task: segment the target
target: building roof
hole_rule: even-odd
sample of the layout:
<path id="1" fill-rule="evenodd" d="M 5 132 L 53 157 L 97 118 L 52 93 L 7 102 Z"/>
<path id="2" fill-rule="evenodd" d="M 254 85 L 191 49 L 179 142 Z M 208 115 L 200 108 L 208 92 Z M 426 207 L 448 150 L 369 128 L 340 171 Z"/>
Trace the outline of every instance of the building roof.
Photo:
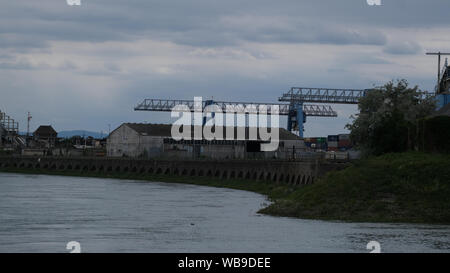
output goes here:
<path id="1" fill-rule="evenodd" d="M 126 125 L 135 131 L 142 135 L 157 136 L 171 136 L 171 125 L 165 124 L 153 124 L 133 123 L 125 123 L 125 126 Z"/>
<path id="2" fill-rule="evenodd" d="M 36 135 L 48 135 L 57 134 L 57 132 L 51 127 L 53 126 L 47 125 L 42 125 L 33 133 Z"/>
<path id="3" fill-rule="evenodd" d="M 168 137 L 172 137 L 171 133 L 172 125 L 168 124 L 154 124 L 132 123 L 123 123 L 127 126 L 135 131 L 141 135 L 155 136 Z M 301 140 L 301 138 L 294 134 L 283 128 L 280 128 L 279 132 L 279 136 L 280 140 Z M 246 139 L 248 139 L 249 131 L 249 127 L 246 127 Z M 235 126 L 235 135 L 237 135 L 236 131 L 239 130 Z M 226 131 L 226 128 L 224 128 L 224 135 Z M 193 133 L 194 129 L 191 129 L 192 134 Z"/>

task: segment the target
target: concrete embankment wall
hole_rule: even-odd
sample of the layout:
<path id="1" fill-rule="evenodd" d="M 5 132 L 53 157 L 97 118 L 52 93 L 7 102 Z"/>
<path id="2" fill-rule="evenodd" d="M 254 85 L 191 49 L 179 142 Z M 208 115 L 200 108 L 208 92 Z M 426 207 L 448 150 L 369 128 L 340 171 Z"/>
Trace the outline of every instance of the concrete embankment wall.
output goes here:
<path id="1" fill-rule="evenodd" d="M 312 184 L 316 179 L 330 170 L 343 168 L 343 164 L 328 164 L 324 165 L 317 162 L 268 161 L 245 160 L 239 161 L 219 161 L 187 160 L 179 161 L 157 160 L 143 160 L 119 158 L 72 158 L 50 157 L 0 157 L 0 169 L 13 169 L 44 170 L 49 171 L 53 170 L 66 171 L 109 173 L 130 173 L 156 175 L 202 176 L 224 179 L 249 179 L 249 180 L 281 182 L 296 185 L 301 185 Z"/>

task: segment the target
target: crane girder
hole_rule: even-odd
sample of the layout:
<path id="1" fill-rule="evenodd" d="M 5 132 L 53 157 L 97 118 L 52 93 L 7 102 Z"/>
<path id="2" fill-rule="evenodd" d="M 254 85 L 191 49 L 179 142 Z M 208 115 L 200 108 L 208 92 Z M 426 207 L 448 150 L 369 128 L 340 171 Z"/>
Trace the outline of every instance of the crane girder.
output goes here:
<path id="1" fill-rule="evenodd" d="M 279 99 L 280 102 L 301 102 L 324 103 L 347 104 L 357 104 L 360 98 L 364 97 L 366 93 L 370 89 L 341 89 L 319 88 L 292 87 L 289 91 L 283 94 Z"/>
<path id="2" fill-rule="evenodd" d="M 201 102 L 201 111 L 208 111 L 207 105 L 217 105 L 222 112 L 233 112 L 239 114 L 258 114 L 262 108 L 266 108 L 267 114 L 290 115 L 295 109 L 292 104 L 288 104 L 244 102 L 226 102 L 206 100 Z M 177 106 L 185 106 L 183 107 L 178 107 L 176 111 L 186 111 L 193 112 L 195 111 L 196 101 L 192 100 L 182 100 L 160 99 L 145 99 L 134 108 L 135 111 L 161 111 L 170 112 Z M 327 105 L 315 105 L 305 104 L 301 107 L 306 116 L 327 117 L 337 117 L 337 112 L 333 110 L 331 106 Z"/>

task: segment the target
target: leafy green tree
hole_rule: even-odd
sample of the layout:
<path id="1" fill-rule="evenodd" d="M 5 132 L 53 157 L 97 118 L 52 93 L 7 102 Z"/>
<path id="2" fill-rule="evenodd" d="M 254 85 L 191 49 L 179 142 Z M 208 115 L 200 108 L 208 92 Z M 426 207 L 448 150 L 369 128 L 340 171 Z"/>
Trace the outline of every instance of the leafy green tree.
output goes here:
<path id="1" fill-rule="evenodd" d="M 351 138 L 362 151 L 367 155 L 378 155 L 390 152 L 402 152 L 407 150 L 412 147 L 416 133 L 415 128 L 417 120 L 425 117 L 431 114 L 435 108 L 435 99 L 429 96 L 424 96 L 423 92 L 416 86 L 410 89 L 406 80 L 399 80 L 394 83 L 393 81 L 387 82 L 384 86 L 375 88 L 366 93 L 366 96 L 360 99 L 358 106 L 360 113 L 355 116 L 352 116 L 353 122 L 345 127 L 350 130 L 350 134 Z"/>

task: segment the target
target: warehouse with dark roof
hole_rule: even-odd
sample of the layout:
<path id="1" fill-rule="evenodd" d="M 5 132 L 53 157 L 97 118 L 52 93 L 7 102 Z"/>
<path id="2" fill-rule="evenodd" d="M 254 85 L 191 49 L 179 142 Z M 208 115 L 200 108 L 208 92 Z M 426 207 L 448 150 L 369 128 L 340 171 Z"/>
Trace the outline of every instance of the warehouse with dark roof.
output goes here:
<path id="1" fill-rule="evenodd" d="M 214 139 L 207 139 L 203 137 L 199 139 L 194 139 L 194 131 L 197 129 L 205 130 L 205 127 L 197 126 L 191 126 L 190 133 L 191 137 L 187 139 L 174 139 L 172 136 L 172 125 L 164 124 L 123 123 L 116 130 L 112 131 L 107 140 L 107 155 L 114 157 L 168 158 L 201 158 L 228 159 L 262 158 L 292 158 L 297 154 L 306 150 L 302 139 L 283 128 L 279 128 L 278 135 L 279 141 L 277 150 L 264 152 L 261 146 L 271 141 L 264 141 L 259 132 L 256 128 L 232 127 L 227 127 L 223 128 L 223 135 Z M 229 140 L 226 134 L 227 130 L 233 131 L 235 137 L 241 133 L 246 136 L 244 138 Z M 254 128 L 256 132 L 256 138 L 251 138 L 250 135 Z"/>

